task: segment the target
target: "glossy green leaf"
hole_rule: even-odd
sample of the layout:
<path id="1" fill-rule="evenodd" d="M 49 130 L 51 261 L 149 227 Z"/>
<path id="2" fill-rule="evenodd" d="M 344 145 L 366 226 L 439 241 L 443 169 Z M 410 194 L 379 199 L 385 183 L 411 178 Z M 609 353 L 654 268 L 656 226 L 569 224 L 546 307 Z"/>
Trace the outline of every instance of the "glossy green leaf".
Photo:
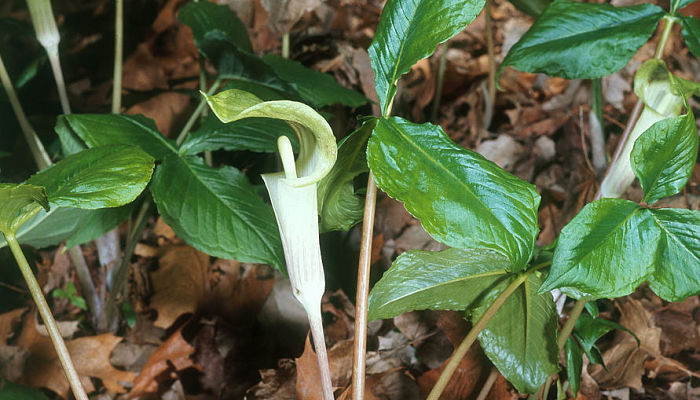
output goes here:
<path id="1" fill-rule="evenodd" d="M 366 144 L 376 122 L 365 122 L 359 129 L 352 133 L 338 145 L 338 157 L 332 170 L 320 182 L 318 186 L 318 193 L 320 220 L 320 228 L 322 232 L 338 230 L 347 231 L 354 225 L 361 221 L 364 211 L 364 198 L 356 194 L 353 181 L 357 176 L 368 171 L 366 159 Z"/>
<path id="2" fill-rule="evenodd" d="M 202 52 L 206 54 L 208 43 L 205 36 L 215 33 L 220 37 L 235 45 L 242 50 L 252 53 L 253 49 L 246 28 L 234 12 L 226 5 L 219 5 L 206 1 L 199 1 L 197 2 L 190 2 L 180 9 L 178 16 L 178 20 L 191 28 L 196 45 Z"/>
<path id="3" fill-rule="evenodd" d="M 619 199 L 602 199 L 589 204 L 562 229 L 555 252 L 550 272 L 542 288 L 542 292 L 557 288 L 572 297 L 593 299 L 624 296 L 632 292 L 654 272 L 654 264 L 660 232 L 650 217 L 650 210 L 630 201 Z"/>
<path id="4" fill-rule="evenodd" d="M 280 78 L 286 81 L 299 92 L 305 102 L 321 107 L 334 104 L 343 104 L 352 107 L 358 107 L 368 102 L 368 99 L 356 91 L 348 89 L 339 84 L 332 76 L 304 66 L 301 63 L 272 54 L 268 54 L 263 57 L 263 61 L 269 65 Z"/>
<path id="5" fill-rule="evenodd" d="M 55 246 L 71 237 L 74 234 L 83 226 L 82 222 L 90 214 L 100 210 L 86 210 L 74 208 L 54 207 L 49 211 L 42 210 L 18 229 L 16 235 L 19 243 L 32 246 L 36 248 L 42 248 L 50 246 Z M 0 248 L 6 246 L 7 244 L 4 238 L 0 237 Z"/>
<path id="6" fill-rule="evenodd" d="M 0 400 L 48 400 L 48 397 L 41 391 L 35 388 L 20 385 L 7 381 L 3 381 L 0 385 Z"/>
<path id="7" fill-rule="evenodd" d="M 93 210 L 81 216 L 80 221 L 75 232 L 71 234 L 66 244 L 67 249 L 85 243 L 86 243 L 99 237 L 116 227 L 122 222 L 126 220 L 135 206 L 133 202 L 120 207 L 106 208 Z"/>
<path id="8" fill-rule="evenodd" d="M 525 34 L 509 51 L 499 69 L 499 75 L 504 67 L 509 66 L 528 72 L 541 72 L 546 74 L 570 79 L 585 78 L 599 78 L 610 74 L 624 67 L 641 46 L 648 40 L 655 30 L 657 22 L 664 15 L 664 11 L 655 5 L 643 4 L 627 7 L 616 7 L 606 4 L 588 3 L 559 0 L 552 3 Z"/>
<path id="9" fill-rule="evenodd" d="M 45 188 L 37 185 L 0 183 L 0 232 L 4 233 L 13 234 L 27 221 L 38 213 L 43 207 L 47 212 L 50 208 Z"/>
<path id="10" fill-rule="evenodd" d="M 664 61 L 657 59 L 652 59 L 644 62 L 640 68 L 636 71 L 634 82 L 634 93 L 644 102 L 645 106 L 657 113 L 658 119 L 679 116 L 683 108 L 684 97 L 696 92 L 700 93 L 700 87 L 697 83 L 679 78 L 669 72 Z"/>
<path id="11" fill-rule="evenodd" d="M 73 114 L 59 116 L 56 126 L 56 130 L 64 146 L 75 150 L 80 149 L 80 145 L 76 145 L 74 137 L 77 136 L 88 148 L 109 145 L 127 145 L 138 146 L 157 160 L 161 160 L 167 156 L 176 153 L 176 147 L 173 141 L 162 136 L 157 129 L 154 121 L 141 115 L 89 114 Z"/>
<path id="12" fill-rule="evenodd" d="M 540 197 L 533 185 L 519 179 L 478 154 L 460 147 L 450 140 L 441 127 L 430 124 L 415 124 L 400 118 L 380 119 L 368 144 L 368 162 L 378 186 L 390 196 L 404 203 L 407 210 L 419 219 L 427 232 L 437 240 L 451 247 L 464 248 L 486 248 L 499 252 L 511 260 L 513 270 L 517 272 L 523 269 L 532 256 L 536 237 L 538 232 L 537 213 Z"/>
<path id="13" fill-rule="evenodd" d="M 459 249 L 453 248 L 437 252 L 411 251 L 402 253 L 372 289 L 369 298 L 368 320 L 373 320 L 393 317 L 407 311 L 430 309 L 452 310 L 461 311 L 470 307 L 496 284 L 512 275 L 508 271 L 512 268 L 509 260 L 498 253 L 483 249 Z"/>
<path id="14" fill-rule="evenodd" d="M 692 112 L 688 114 L 672 118 L 665 119 L 657 122 L 648 129 L 636 140 L 630 157 L 631 165 L 644 190 L 644 201 L 651 205 L 660 199 L 676 194 L 683 188 L 688 181 L 694 168 L 698 150 L 698 132 Z"/>
<path id="15" fill-rule="evenodd" d="M 503 304 L 479 335 L 479 341 L 485 353 L 507 380 L 520 392 L 534 394 L 551 375 L 558 371 L 557 316 L 551 293 L 538 294 L 542 280 L 537 273 L 531 273 L 525 281 Z M 474 310 L 473 320 L 480 318 L 496 297 L 514 277 L 500 283 L 480 303 Z"/>
<path id="16" fill-rule="evenodd" d="M 223 258 L 234 259 L 245 262 L 267 263 L 278 269 L 283 268 L 284 260 L 280 239 L 272 208 L 263 202 L 247 179 L 244 174 L 232 167 L 214 168 L 208 166 L 198 157 L 191 156 L 183 157 L 170 156 L 157 168 L 151 187 L 151 191 L 160 213 L 165 222 L 172 227 L 176 234 L 192 246 L 210 255 Z"/>
<path id="17" fill-rule="evenodd" d="M 208 115 L 196 131 L 187 136 L 180 149 L 180 153 L 186 155 L 192 155 L 207 151 L 213 151 L 221 149 L 232 151 L 245 150 L 256 152 L 275 152 L 277 148 L 276 143 L 279 136 L 283 135 L 288 136 L 297 149 L 298 141 L 294 132 L 288 124 L 280 120 L 265 118 L 254 118 L 223 124 L 215 115 Z"/>
<path id="18" fill-rule="evenodd" d="M 581 376 L 583 364 L 583 353 L 580 347 L 573 338 L 568 338 L 564 349 L 566 364 L 566 370 L 570 388 L 575 398 L 580 387 Z"/>
<path id="19" fill-rule="evenodd" d="M 677 209 L 656 209 L 651 211 L 654 222 L 661 232 L 660 242 L 657 255 L 655 272 L 649 279 L 650 286 L 655 293 L 665 300 L 670 301 L 681 301 L 690 296 L 700 293 L 700 212 L 695 210 Z"/>
<path id="20" fill-rule="evenodd" d="M 682 27 L 682 36 L 685 42 L 689 49 L 696 57 L 700 57 L 700 21 L 697 17 L 690 16 L 681 17 L 680 23 Z"/>
<path id="21" fill-rule="evenodd" d="M 474 20 L 484 6 L 484 0 L 389 0 L 385 5 L 371 45 L 368 50 L 372 67 L 375 73 L 375 84 L 383 115 L 387 117 L 390 106 L 397 89 L 396 84 L 401 76 L 409 71 L 416 62 L 432 54 L 438 44 L 446 41 L 458 33 Z"/>
<path id="22" fill-rule="evenodd" d="M 153 171 L 153 158 L 138 147 L 132 146 L 114 145 L 96 147 L 71 155 L 54 165 L 41 171 L 28 179 L 27 183 L 45 187 L 50 203 L 63 207 L 72 207 L 90 209 L 121 206 L 132 201 L 144 190 L 150 179 Z"/>

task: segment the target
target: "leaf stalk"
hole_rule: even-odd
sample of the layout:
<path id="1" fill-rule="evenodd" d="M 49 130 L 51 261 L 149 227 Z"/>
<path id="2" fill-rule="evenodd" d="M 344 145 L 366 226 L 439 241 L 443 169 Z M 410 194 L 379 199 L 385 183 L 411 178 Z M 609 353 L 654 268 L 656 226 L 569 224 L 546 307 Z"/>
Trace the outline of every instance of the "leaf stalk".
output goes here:
<path id="1" fill-rule="evenodd" d="M 48 332 L 67 379 L 76 398 L 80 400 L 88 400 L 88 397 L 80 381 L 79 376 L 63 339 L 40 287 L 23 253 L 14 233 L 10 233 L 4 232 L 5 238 L 17 262 L 31 294 Z"/>

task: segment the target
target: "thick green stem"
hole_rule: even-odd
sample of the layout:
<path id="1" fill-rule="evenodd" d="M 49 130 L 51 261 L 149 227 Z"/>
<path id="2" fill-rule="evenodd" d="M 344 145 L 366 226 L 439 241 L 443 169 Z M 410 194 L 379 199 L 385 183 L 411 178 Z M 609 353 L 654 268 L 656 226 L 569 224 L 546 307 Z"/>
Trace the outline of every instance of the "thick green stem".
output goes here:
<path id="1" fill-rule="evenodd" d="M 14 233 L 10 234 L 5 233 L 5 238 L 17 262 L 31 294 L 48 332 L 59 359 L 76 399 L 83 400 L 87 400 L 88 397 L 80 381 L 78 374 L 49 307 L 45 299 L 42 291 L 23 253 Z"/>
<path id="2" fill-rule="evenodd" d="M 563 350 L 565 346 L 567 340 L 573 331 L 576 322 L 580 316 L 584 308 L 586 303 L 586 299 L 578 299 L 573 308 L 569 314 L 567 321 L 560 331 L 558 339 L 558 345 L 559 351 Z"/>
<path id="3" fill-rule="evenodd" d="M 204 110 L 207 104 L 205 99 L 203 97 L 193 113 L 188 120 L 185 125 L 182 129 L 176 140 L 178 146 L 183 142 L 193 126 Z M 211 95 L 218 89 L 221 84 L 221 79 L 217 79 L 212 85 L 206 95 Z"/>
<path id="4" fill-rule="evenodd" d="M 115 38 L 113 83 L 112 102 L 112 108 L 111 110 L 113 114 L 119 114 L 121 111 L 121 106 L 122 76 L 123 54 L 123 0 L 115 0 L 116 9 L 115 10 Z"/>
<path id="5" fill-rule="evenodd" d="M 438 400 L 444 391 L 452 376 L 469 349 L 476 340 L 479 334 L 486 326 L 512 293 L 526 280 L 529 274 L 536 269 L 531 270 L 518 276 L 514 281 L 509 284 L 506 288 L 494 301 L 477 321 L 458 347 L 454 352 L 427 398 L 427 400 Z"/>
<path id="6" fill-rule="evenodd" d="M 29 147 L 39 169 L 43 169 L 51 165 L 51 160 L 43 145 L 28 120 L 22 108 L 2 59 L 0 56 L 0 80 L 6 93 Z"/>
<path id="7" fill-rule="evenodd" d="M 288 59 L 290 55 L 290 33 L 285 31 L 282 35 L 282 44 L 281 53 L 282 57 Z"/>
<path id="8" fill-rule="evenodd" d="M 603 101 L 602 82 L 600 78 L 591 80 L 591 111 L 589 115 L 590 136 L 591 150 L 591 162 L 596 173 L 599 176 L 604 172 L 607 166 L 605 147 L 605 142 L 603 126 Z"/>

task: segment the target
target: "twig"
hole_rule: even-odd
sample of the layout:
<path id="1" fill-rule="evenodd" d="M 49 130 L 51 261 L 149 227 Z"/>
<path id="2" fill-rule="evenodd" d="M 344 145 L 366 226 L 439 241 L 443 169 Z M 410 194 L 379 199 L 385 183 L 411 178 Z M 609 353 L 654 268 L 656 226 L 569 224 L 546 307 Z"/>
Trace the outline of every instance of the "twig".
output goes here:
<path id="1" fill-rule="evenodd" d="M 44 323 L 46 327 L 67 379 L 76 398 L 80 400 L 88 400 L 88 397 L 81 383 L 76 369 L 49 307 L 44 297 L 43 292 L 36 279 L 21 249 L 14 233 L 11 234 L 5 233 L 6 240 L 17 262 Z"/>
<path id="2" fill-rule="evenodd" d="M 454 352 L 427 398 L 427 400 L 438 400 L 442 394 L 455 371 L 471 346 L 475 341 L 480 333 L 508 298 L 527 278 L 531 272 L 536 269 L 532 269 L 527 272 L 520 275 L 512 282 L 505 289 L 494 301 L 477 321 L 458 347 Z"/>
<path id="3" fill-rule="evenodd" d="M 365 200 L 363 223 L 362 238 L 358 268 L 355 321 L 352 386 L 353 390 L 353 400 L 362 400 L 364 396 L 365 378 L 365 366 L 367 331 L 367 315 L 369 286 L 374 220 L 376 208 L 376 202 L 377 188 L 371 170 L 368 177 L 367 192 Z"/>
<path id="4" fill-rule="evenodd" d="M 446 66 L 447 58 L 447 54 L 449 47 L 449 42 L 444 42 L 440 47 L 440 54 L 437 75 L 436 80 L 436 84 L 435 93 L 430 116 L 430 121 L 436 123 L 437 118 L 439 111 L 443 89 L 444 83 L 444 77 Z"/>

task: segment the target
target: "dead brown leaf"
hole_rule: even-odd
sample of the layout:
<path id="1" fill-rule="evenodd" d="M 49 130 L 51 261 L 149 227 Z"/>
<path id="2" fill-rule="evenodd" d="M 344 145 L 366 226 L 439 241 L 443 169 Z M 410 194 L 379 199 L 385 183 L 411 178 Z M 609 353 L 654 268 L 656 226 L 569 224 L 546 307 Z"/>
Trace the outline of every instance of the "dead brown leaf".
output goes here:
<path id="1" fill-rule="evenodd" d="M 0 346 L 7 345 L 7 340 L 17 324 L 21 321 L 23 315 L 27 310 L 27 308 L 20 308 L 1 314 L 0 315 Z"/>
<path id="2" fill-rule="evenodd" d="M 150 357 L 139 374 L 134 381 L 134 385 L 130 393 L 130 397 L 136 397 L 148 394 L 152 394 L 156 393 L 164 375 L 167 379 L 167 371 L 180 371 L 190 368 L 195 368 L 201 370 L 201 367 L 193 362 L 191 357 L 196 349 L 186 341 L 182 335 L 182 328 L 180 328 L 169 337 Z"/>
<path id="3" fill-rule="evenodd" d="M 115 393 L 126 393 L 123 385 L 133 382 L 134 376 L 133 372 L 122 371 L 115 368 L 109 363 L 110 355 L 114 347 L 123 339 L 110 334 L 103 334 L 98 336 L 84 337 L 65 342 L 72 357 L 85 389 L 90 393 L 95 390 L 90 378 L 99 378 L 109 391 Z M 31 313 L 25 319 L 22 331 L 17 341 L 18 346 L 28 349 L 30 353 L 26 361 L 22 382 L 35 387 L 44 387 L 54 391 L 64 398 L 68 396 L 70 388 L 54 349 L 49 338 L 42 335 L 36 330 L 34 317 Z"/>
<path id="4" fill-rule="evenodd" d="M 298 399 L 303 400 L 314 400 L 323 398 L 320 387 L 320 376 L 316 354 L 312 348 L 309 336 L 307 336 L 304 351 L 300 357 L 295 360 L 297 368 L 296 394 Z M 341 340 L 328 350 L 329 365 L 331 372 L 331 378 L 332 382 L 335 387 L 344 387 L 348 382 L 352 373 L 353 339 Z"/>
<path id="5" fill-rule="evenodd" d="M 279 360 L 277 369 L 260 370 L 261 382 L 249 390 L 254 395 L 256 399 L 265 400 L 296 400 L 296 369 L 293 361 L 288 359 Z"/>
<path id="6" fill-rule="evenodd" d="M 150 274 L 154 293 L 151 299 L 151 307 L 158 311 L 158 317 L 153 325 L 164 329 L 169 327 L 182 315 L 186 313 L 194 313 L 202 303 L 207 287 L 207 272 L 209 268 L 209 256 L 189 246 L 173 246 L 168 249 L 159 261 L 159 269 Z"/>
<path id="7" fill-rule="evenodd" d="M 170 92 L 165 92 L 157 95 L 143 102 L 136 104 L 127 110 L 125 113 L 130 115 L 141 114 L 154 120 L 159 131 L 166 137 L 170 136 L 173 128 L 178 121 L 178 119 L 186 111 L 190 101 L 190 97 L 182 93 Z"/>
<path id="8" fill-rule="evenodd" d="M 261 4 L 269 14 L 267 24 L 271 28 L 276 31 L 281 33 L 290 31 L 293 26 L 305 13 L 310 12 L 322 4 L 322 0 L 261 0 Z"/>

